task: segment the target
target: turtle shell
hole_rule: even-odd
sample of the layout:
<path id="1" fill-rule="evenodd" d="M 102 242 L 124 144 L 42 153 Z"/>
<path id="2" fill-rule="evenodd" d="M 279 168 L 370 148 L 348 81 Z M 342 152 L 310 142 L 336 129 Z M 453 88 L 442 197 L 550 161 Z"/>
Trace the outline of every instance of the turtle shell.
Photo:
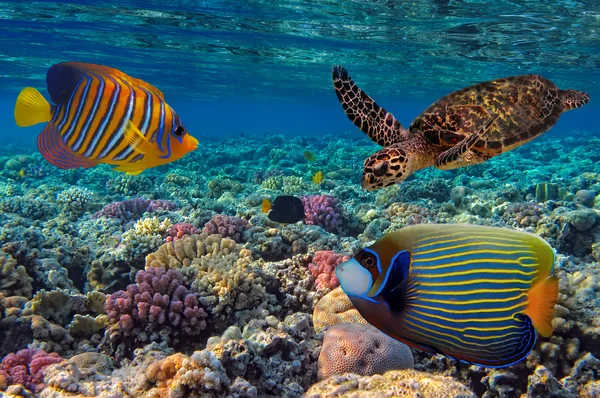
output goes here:
<path id="1" fill-rule="evenodd" d="M 558 88 L 549 80 L 537 75 L 523 75 L 488 81 L 459 90 L 443 97 L 431 105 L 412 122 L 409 128 L 411 132 L 421 134 L 440 151 L 455 145 L 466 137 L 477 132 L 487 121 L 496 115 L 500 116 L 489 130 L 472 148 L 475 152 L 486 153 L 493 156 L 521 145 L 545 132 L 555 124 L 563 110 Z"/>

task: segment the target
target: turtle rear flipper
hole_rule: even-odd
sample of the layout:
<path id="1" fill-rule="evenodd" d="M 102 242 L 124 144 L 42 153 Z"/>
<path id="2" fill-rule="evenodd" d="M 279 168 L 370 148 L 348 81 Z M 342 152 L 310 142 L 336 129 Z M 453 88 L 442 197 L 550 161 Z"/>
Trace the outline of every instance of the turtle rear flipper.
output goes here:
<path id="1" fill-rule="evenodd" d="M 482 128 L 477 132 L 465 138 L 454 146 L 436 156 L 434 164 L 436 168 L 443 170 L 449 170 L 466 166 L 480 163 L 488 159 L 489 157 L 478 155 L 471 151 L 472 147 L 476 144 L 478 140 L 482 138 L 490 128 L 494 122 L 498 119 L 499 115 L 496 115 L 488 120 Z"/>
<path id="2" fill-rule="evenodd" d="M 559 90 L 559 95 L 562 101 L 563 107 L 562 111 L 565 112 L 582 106 L 588 103 L 590 99 L 590 95 L 582 91 L 574 90 Z"/>
<path id="3" fill-rule="evenodd" d="M 336 94 L 348 118 L 367 135 L 371 140 L 380 145 L 386 147 L 401 141 L 401 137 L 403 129 L 401 125 L 392 114 L 376 104 L 374 100 L 363 91 L 353 82 L 346 69 L 341 66 L 334 66 L 332 73 L 332 79 Z"/>

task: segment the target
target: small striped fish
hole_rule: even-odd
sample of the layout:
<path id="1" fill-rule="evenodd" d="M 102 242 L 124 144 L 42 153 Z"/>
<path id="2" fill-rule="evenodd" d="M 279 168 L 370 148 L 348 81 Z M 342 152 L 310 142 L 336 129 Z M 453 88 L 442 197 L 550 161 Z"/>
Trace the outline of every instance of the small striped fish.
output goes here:
<path id="1" fill-rule="evenodd" d="M 430 225 L 408 227 L 385 236 L 369 247 L 364 249 L 349 261 L 338 266 L 336 272 L 342 288 L 365 319 L 385 333 L 415 348 L 448 356 L 467 363 L 490 367 L 505 367 L 520 362 L 529 354 L 536 342 L 536 331 L 548 338 L 553 332 L 551 321 L 558 293 L 558 281 L 553 275 L 554 251 L 544 240 L 533 234 L 498 228 L 464 225 Z"/>
<path id="2" fill-rule="evenodd" d="M 103 163 L 116 166 L 115 170 L 137 175 L 146 169 L 169 163 L 196 149 L 199 142 L 189 134 L 172 108 L 165 102 L 163 93 L 153 86 L 141 80 L 133 78 L 113 68 L 99 65 L 69 62 L 55 65 L 48 70 L 46 78 L 48 91 L 55 105 L 50 105 L 37 89 L 29 87 L 22 90 L 17 100 L 14 114 L 17 125 L 24 127 L 40 123 L 48 123 L 38 138 L 38 147 L 45 159 L 55 166 L 63 169 L 86 168 Z"/>

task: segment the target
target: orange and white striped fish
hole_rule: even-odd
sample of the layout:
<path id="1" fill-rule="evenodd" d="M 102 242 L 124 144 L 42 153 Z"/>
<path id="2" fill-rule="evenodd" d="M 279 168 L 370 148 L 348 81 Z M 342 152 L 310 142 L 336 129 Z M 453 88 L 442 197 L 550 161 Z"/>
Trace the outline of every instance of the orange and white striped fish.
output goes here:
<path id="1" fill-rule="evenodd" d="M 53 106 L 36 89 L 29 87 L 22 90 L 17 99 L 14 114 L 17 125 L 21 127 L 47 122 L 37 141 L 38 147 L 45 159 L 60 169 L 87 168 L 100 164 L 115 165 L 115 170 L 137 175 L 146 169 L 166 164 L 181 158 L 198 147 L 198 141 L 190 135 L 173 109 L 165 102 L 163 93 L 150 84 L 110 67 L 84 63 L 68 62 L 51 66 L 46 76 L 48 90 Z"/>

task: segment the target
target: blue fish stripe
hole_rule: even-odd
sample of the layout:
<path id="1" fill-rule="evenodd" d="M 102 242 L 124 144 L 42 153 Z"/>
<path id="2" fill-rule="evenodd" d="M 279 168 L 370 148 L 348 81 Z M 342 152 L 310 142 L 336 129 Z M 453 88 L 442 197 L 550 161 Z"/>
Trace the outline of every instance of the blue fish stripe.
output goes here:
<path id="1" fill-rule="evenodd" d="M 61 134 L 62 139 L 66 144 L 66 139 L 62 133 L 65 126 L 65 124 L 69 119 L 69 115 L 74 96 L 81 85 L 83 80 L 81 80 L 77 85 L 71 94 L 67 103 L 64 107 L 64 112 L 60 121 L 57 127 L 57 131 L 60 135 Z M 60 108 L 64 105 L 59 105 Z"/>
<path id="2" fill-rule="evenodd" d="M 105 133 L 107 127 L 110 123 L 115 113 L 115 107 L 120 94 L 121 89 L 121 85 L 116 82 L 112 77 L 106 75 L 106 79 L 110 80 L 115 86 L 115 88 L 113 91 L 108 103 L 108 111 L 105 113 L 100 121 L 98 128 L 95 132 L 90 132 L 93 134 L 93 138 L 84 153 L 84 156 L 89 157 L 93 155 L 97 149 L 98 142 Z"/>
<path id="3" fill-rule="evenodd" d="M 165 113 L 164 102 L 160 100 L 160 120 L 158 130 L 157 142 L 159 147 L 160 152 L 164 152 L 163 143 L 163 136 L 165 124 Z"/>
<path id="4" fill-rule="evenodd" d="M 134 108 L 135 100 L 135 93 L 133 88 L 129 84 L 124 81 L 122 81 L 123 86 L 127 87 L 129 90 L 129 99 L 122 117 L 119 122 L 119 126 L 109 139 L 101 152 L 98 157 L 98 159 L 103 159 L 119 145 L 123 138 L 123 135 L 128 122 L 130 120 L 131 114 Z"/>
<path id="5" fill-rule="evenodd" d="M 415 297 L 402 313 L 402 320 L 410 340 L 425 345 L 432 344 L 448 355 L 486 366 L 506 366 L 506 362 L 517 362 L 527 355 L 535 342 L 535 331 L 529 319 L 522 315 L 528 306 L 528 292 L 539 271 L 535 249 L 522 240 L 512 238 L 509 234 L 478 231 L 473 233 L 459 231 L 442 235 L 426 234 L 416 239 L 411 249 L 411 275 Z"/>
<path id="6" fill-rule="evenodd" d="M 84 90 L 80 101 L 79 101 L 75 115 L 71 120 L 70 124 L 67 130 L 63 135 L 63 139 L 66 143 L 69 140 L 75 129 L 75 127 L 78 123 L 79 119 L 81 116 L 81 112 L 84 106 L 92 79 L 86 76 L 85 79 L 85 85 L 83 89 Z"/>
<path id="7" fill-rule="evenodd" d="M 74 151 L 79 151 L 84 140 L 86 136 L 88 136 L 90 132 L 88 131 L 91 123 L 96 114 L 99 104 L 103 96 L 104 92 L 105 83 L 103 78 L 95 74 L 91 75 L 99 81 L 99 86 L 97 90 L 95 90 L 95 96 L 93 105 L 91 110 L 88 114 L 85 120 L 83 128 L 82 128 L 76 141 L 73 148 Z"/>

